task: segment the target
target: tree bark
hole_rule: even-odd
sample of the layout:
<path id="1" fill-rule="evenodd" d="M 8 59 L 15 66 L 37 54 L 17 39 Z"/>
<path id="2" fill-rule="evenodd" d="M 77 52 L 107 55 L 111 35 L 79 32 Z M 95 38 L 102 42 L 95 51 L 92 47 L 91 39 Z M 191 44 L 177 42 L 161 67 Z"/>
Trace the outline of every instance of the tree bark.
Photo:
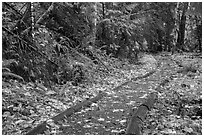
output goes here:
<path id="1" fill-rule="evenodd" d="M 177 45 L 176 43 L 177 47 L 181 50 L 184 50 L 183 44 L 184 45 L 185 34 L 185 30 L 186 18 L 186 14 L 185 16 L 188 6 L 188 2 L 185 2 L 183 7 L 182 14 L 179 25 L 179 30 L 178 34 Z"/>
<path id="2" fill-rule="evenodd" d="M 196 17 L 196 35 L 198 42 L 198 49 L 201 53 L 202 49 L 202 25 L 203 24 L 199 23 L 199 19 L 200 18 Z"/>
<path id="3" fill-rule="evenodd" d="M 102 2 L 101 1 L 102 6 L 102 10 L 103 20 L 105 17 L 105 4 Z"/>
<path id="4" fill-rule="evenodd" d="M 149 97 L 146 101 L 147 102 L 145 102 L 138 107 L 137 111 L 133 112 L 133 114 L 128 125 L 126 132 L 127 135 L 141 135 L 142 133 L 141 134 L 142 126 L 143 126 L 142 123 L 144 122 L 148 111 L 150 111 L 154 104 L 157 98 L 157 93 L 151 93 Z"/>
<path id="5" fill-rule="evenodd" d="M 83 102 L 72 107 L 67 109 L 61 113 L 51 118 L 54 122 L 55 123 L 56 123 L 61 120 L 70 116 L 74 113 L 78 111 L 83 107 L 89 106 L 90 105 L 95 102 L 96 102 L 105 96 L 106 96 L 106 93 L 102 92 L 100 92 L 97 96 L 91 99 L 83 101 Z M 34 128 L 25 135 L 32 135 L 43 134 L 44 131 L 47 130 L 47 121 L 42 122 L 44 123 L 38 125 L 38 126 Z"/>

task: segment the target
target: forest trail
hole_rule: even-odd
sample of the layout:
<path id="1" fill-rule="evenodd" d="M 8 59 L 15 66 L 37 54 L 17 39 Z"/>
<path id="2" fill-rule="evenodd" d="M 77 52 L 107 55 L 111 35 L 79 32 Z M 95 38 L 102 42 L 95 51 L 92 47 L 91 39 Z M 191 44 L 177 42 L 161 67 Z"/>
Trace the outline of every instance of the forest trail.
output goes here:
<path id="1" fill-rule="evenodd" d="M 186 55 L 174 56 L 163 53 L 160 55 L 147 55 L 143 56 L 148 60 L 139 65 L 125 64 L 121 65 L 117 64 L 118 67 L 114 67 L 114 71 L 110 74 L 101 76 L 97 82 L 91 85 L 87 85 L 82 87 L 71 86 L 63 87 L 64 92 L 61 96 L 52 90 L 45 91 L 35 88 L 28 84 L 18 86 L 16 81 L 12 87 L 4 85 L 3 91 L 4 103 L 3 110 L 4 126 L 4 134 L 11 129 L 14 134 L 29 134 L 33 135 L 37 134 L 56 135 L 84 135 L 88 134 L 95 135 L 110 135 L 127 134 L 130 118 L 133 114 L 132 109 L 138 109 L 142 104 L 148 100 L 151 93 L 158 93 L 158 100 L 155 101 L 150 110 L 148 105 L 147 107 L 149 110 L 143 123 L 143 127 L 142 134 L 181 134 L 201 134 L 202 110 L 202 92 L 201 58 L 196 56 L 192 57 L 190 54 Z M 191 61 L 194 65 L 179 67 L 179 57 L 181 63 Z M 18 106 L 12 106 L 12 104 L 21 104 Z M 165 80 L 166 84 L 160 86 Z M 193 67 L 197 67 L 196 72 Z M 17 113 L 15 109 L 20 109 Z M 15 128 L 12 127 L 15 122 Z"/>
<path id="2" fill-rule="evenodd" d="M 202 2 L 196 2 L 107 2 L 17 2 L 2 2 L 2 9 L 2 131 L 2 135 L 35 135 L 42 134 L 49 135 L 90 134 L 111 135 L 115 134 L 154 135 L 202 135 L 202 9 Z"/>
<path id="3" fill-rule="evenodd" d="M 96 103 L 92 104 L 91 107 L 85 108 L 78 112 L 74 114 L 65 121 L 67 121 L 66 126 L 62 126 L 61 131 L 62 129 L 62 134 L 76 134 L 81 135 L 88 134 L 101 135 L 124 134 L 127 126 L 127 118 L 129 113 L 132 108 L 138 107 L 141 103 L 145 101 L 145 100 L 151 92 L 153 92 L 156 87 L 161 81 L 164 78 L 174 71 L 174 67 L 169 66 L 174 66 L 172 60 L 169 59 L 169 57 L 164 57 L 159 59 L 161 64 L 159 68 L 153 74 L 148 77 L 134 81 L 130 82 L 125 86 L 115 91 L 107 91 L 107 95 L 100 100 Z"/>

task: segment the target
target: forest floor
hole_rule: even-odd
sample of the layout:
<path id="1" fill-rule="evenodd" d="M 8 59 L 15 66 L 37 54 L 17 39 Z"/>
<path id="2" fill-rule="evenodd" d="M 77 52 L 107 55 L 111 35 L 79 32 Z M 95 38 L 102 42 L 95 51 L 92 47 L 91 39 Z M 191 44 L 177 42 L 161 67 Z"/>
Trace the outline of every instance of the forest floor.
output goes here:
<path id="1" fill-rule="evenodd" d="M 189 54 L 182 54 L 170 55 L 170 53 L 164 53 L 157 55 L 147 55 L 141 59 L 142 64 L 134 65 L 118 61 L 106 62 L 112 71 L 111 74 L 98 75 L 98 80 L 91 84 L 83 84 L 79 86 L 72 86 L 68 83 L 60 88 L 58 89 L 67 89 L 62 92 L 56 92 L 51 90 L 47 90 L 42 85 L 37 87 L 30 83 L 23 84 L 16 81 L 2 83 L 2 134 L 10 134 L 14 135 L 25 134 L 44 121 L 47 121 L 49 126 L 43 134 L 52 134 L 63 135 L 67 134 L 76 135 L 112 135 L 125 134 L 128 122 L 128 119 L 132 108 L 137 108 L 141 103 L 145 101 L 150 93 L 155 92 L 156 87 L 167 77 L 171 77 L 170 81 L 162 87 L 162 91 L 158 92 L 158 98 L 153 108 L 149 112 L 143 125 L 143 134 L 166 135 L 184 135 L 189 134 L 198 135 L 202 134 L 202 66 L 201 68 L 202 57 Z M 84 107 L 63 120 L 57 122 L 57 124 L 50 122 L 48 122 L 50 118 L 83 101 L 96 96 L 102 92 L 106 94 L 102 98 L 88 106 Z M 142 76 L 154 70 L 156 71 L 151 75 L 147 77 L 132 81 L 130 79 L 140 76 Z M 185 70 L 186 65 L 191 68 L 196 66 L 196 71 Z M 116 90 L 113 89 L 125 82 L 127 83 Z M 184 65 L 179 67 L 178 62 Z"/>

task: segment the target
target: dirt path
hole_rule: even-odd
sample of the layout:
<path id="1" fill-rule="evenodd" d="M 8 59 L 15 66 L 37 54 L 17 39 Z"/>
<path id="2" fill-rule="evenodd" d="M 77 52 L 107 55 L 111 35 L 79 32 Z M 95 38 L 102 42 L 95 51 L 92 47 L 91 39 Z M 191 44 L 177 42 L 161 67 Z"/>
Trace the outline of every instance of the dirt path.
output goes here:
<path id="1" fill-rule="evenodd" d="M 134 82 L 131 82 L 127 85 L 121 89 L 117 91 L 111 91 L 111 93 L 106 92 L 109 94 L 96 103 L 87 108 L 83 108 L 81 111 L 74 114 L 66 120 L 66 125 L 62 125 L 60 129 L 62 132 L 59 134 L 65 134 L 86 135 L 84 134 L 101 135 L 123 134 L 125 130 L 127 125 L 126 121 L 131 108 L 139 106 L 146 98 L 148 94 L 152 92 L 162 79 L 169 75 L 169 73 L 174 71 L 173 65 L 169 64 L 170 60 L 164 57 L 161 62 L 160 68 L 152 75 L 146 78 L 138 80 Z"/>

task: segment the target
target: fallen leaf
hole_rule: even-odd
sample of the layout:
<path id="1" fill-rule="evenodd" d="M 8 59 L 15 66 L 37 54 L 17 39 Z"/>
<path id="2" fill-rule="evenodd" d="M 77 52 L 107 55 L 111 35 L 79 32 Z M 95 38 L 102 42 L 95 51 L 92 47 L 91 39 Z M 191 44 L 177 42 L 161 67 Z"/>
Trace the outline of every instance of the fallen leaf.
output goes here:
<path id="1" fill-rule="evenodd" d="M 91 128 L 92 126 L 87 124 L 82 127 L 86 128 Z"/>
<path id="2" fill-rule="evenodd" d="M 81 124 L 83 122 L 79 121 L 78 120 L 77 124 Z"/>
<path id="3" fill-rule="evenodd" d="M 113 130 L 110 132 L 115 133 L 119 133 L 121 131 L 117 130 Z"/>
<path id="4" fill-rule="evenodd" d="M 6 88 L 7 89 L 2 89 L 2 92 L 7 93 L 7 94 L 11 93 L 11 90 Z"/>
<path id="5" fill-rule="evenodd" d="M 14 123 L 17 124 L 24 122 L 26 120 L 19 120 Z"/>
<path id="6" fill-rule="evenodd" d="M 193 129 L 191 128 L 186 127 L 183 129 L 185 132 L 192 133 L 193 131 Z"/>
<path id="7" fill-rule="evenodd" d="M 6 117 L 11 116 L 11 113 L 8 111 L 7 111 L 3 113 L 2 117 Z"/>
<path id="8" fill-rule="evenodd" d="M 102 118 L 99 118 L 98 121 L 104 121 L 106 119 Z"/>
<path id="9" fill-rule="evenodd" d="M 98 106 L 98 104 L 96 103 L 92 103 L 91 106 L 93 107 L 94 106 Z"/>
<path id="10" fill-rule="evenodd" d="M 30 92 L 27 92 L 23 94 L 26 96 L 31 96 Z"/>
<path id="11" fill-rule="evenodd" d="M 119 112 L 121 110 L 117 109 L 114 109 L 113 112 Z"/>
<path id="12" fill-rule="evenodd" d="M 125 124 L 127 120 L 125 119 L 123 120 L 122 121 L 121 119 L 120 124 L 124 125 Z"/>
<path id="13" fill-rule="evenodd" d="M 130 102 L 126 104 L 128 105 L 134 105 L 135 103 L 135 101 L 130 101 Z"/>
<path id="14" fill-rule="evenodd" d="M 50 90 L 44 94 L 48 95 L 52 95 L 56 94 L 56 92 L 52 90 Z"/>
<path id="15" fill-rule="evenodd" d="M 145 94 L 141 97 L 138 98 L 146 98 L 147 96 L 147 94 Z"/>

